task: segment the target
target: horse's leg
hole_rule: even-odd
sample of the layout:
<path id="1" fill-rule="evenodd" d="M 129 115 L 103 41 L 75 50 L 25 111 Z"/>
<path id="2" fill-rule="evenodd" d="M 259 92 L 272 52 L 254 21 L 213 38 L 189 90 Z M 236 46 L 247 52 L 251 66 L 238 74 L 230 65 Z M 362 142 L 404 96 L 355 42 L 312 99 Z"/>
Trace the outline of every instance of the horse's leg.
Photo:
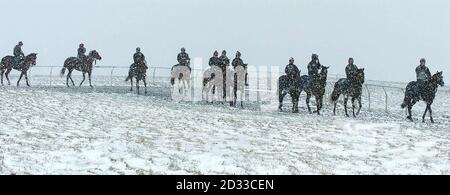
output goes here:
<path id="1" fill-rule="evenodd" d="M 349 117 L 348 113 L 347 108 L 348 97 L 346 97 L 344 98 L 344 102 L 345 116 L 348 117 Z"/>
<path id="2" fill-rule="evenodd" d="M 361 95 L 357 98 L 359 105 L 359 109 L 358 107 L 357 115 L 359 115 L 362 107 L 361 96 Z"/>
<path id="3" fill-rule="evenodd" d="M 429 111 L 431 123 L 434 123 L 433 116 L 432 118 L 432 113 L 431 104 L 428 104 L 427 106 Z"/>
<path id="4" fill-rule="evenodd" d="M 333 115 L 336 115 L 336 110 L 337 102 L 334 102 Z"/>
<path id="5" fill-rule="evenodd" d="M 79 86 L 81 87 L 85 80 L 85 74 L 87 73 L 83 72 L 83 78 Z"/>
<path id="6" fill-rule="evenodd" d="M 299 111 L 298 107 L 299 97 L 299 92 L 295 91 L 290 93 L 292 100 L 293 106 L 292 111 L 293 109 L 293 113 L 298 113 Z"/>
<path id="7" fill-rule="evenodd" d="M 309 113 L 312 114 L 312 112 L 309 104 L 310 102 L 311 95 L 308 91 L 307 93 L 306 102 L 308 110 Z"/>
<path id="8" fill-rule="evenodd" d="M 19 87 L 20 80 L 21 80 L 24 74 L 25 73 L 21 72 L 20 76 L 17 82 L 17 86 Z"/>
<path id="9" fill-rule="evenodd" d="M 320 97 L 316 96 L 315 97 L 316 101 L 316 105 L 317 111 L 316 111 L 319 116 L 320 114 L 320 106 L 321 108 L 320 103 Z"/>
<path id="10" fill-rule="evenodd" d="M 93 72 L 89 71 L 88 74 L 89 83 L 91 88 L 93 88 L 93 86 L 91 82 L 91 73 Z"/>
<path id="11" fill-rule="evenodd" d="M 30 87 L 29 81 L 28 78 L 27 71 L 24 72 L 24 73 L 26 81 L 27 86 Z"/>
<path id="12" fill-rule="evenodd" d="M 279 111 L 282 111 L 283 101 L 283 100 L 287 93 L 285 92 L 283 91 L 285 90 L 280 89 L 279 92 Z"/>
<path id="13" fill-rule="evenodd" d="M 147 90 L 146 77 L 143 77 L 143 81 L 145 89 L 144 93 L 147 94 Z"/>
<path id="14" fill-rule="evenodd" d="M 9 67 L 6 71 L 5 76 L 8 82 L 8 85 L 10 85 L 9 73 L 10 73 L 12 69 L 10 68 Z"/>
<path id="15" fill-rule="evenodd" d="M 241 108 L 243 109 L 244 108 L 243 103 L 243 96 L 245 89 L 243 90 L 241 90 L 240 94 L 240 98 Z"/>
<path id="16" fill-rule="evenodd" d="M 139 95 L 140 94 L 139 87 L 139 79 L 136 79 L 136 86 L 137 94 Z"/>
<path id="17" fill-rule="evenodd" d="M 1 85 L 3 86 L 4 85 L 3 82 L 3 76 L 5 71 L 3 70 L 1 70 L 0 74 L 1 72 Z"/>
<path id="18" fill-rule="evenodd" d="M 356 98 L 354 97 L 352 97 L 352 107 L 353 117 L 356 117 L 355 110 L 355 106 L 356 108 L 355 102 Z"/>
<path id="19" fill-rule="evenodd" d="M 408 119 L 412 122 L 413 122 L 412 115 L 412 105 L 409 103 L 407 107 L 408 113 L 407 119 Z"/>
<path id="20" fill-rule="evenodd" d="M 428 103 L 422 118 L 424 120 L 421 122 L 425 122 L 425 120 L 426 114 L 429 108 Z"/>
<path id="21" fill-rule="evenodd" d="M 131 93 L 133 90 L 133 77 L 130 77 L 131 86 L 130 91 Z"/>
<path id="22" fill-rule="evenodd" d="M 73 86 L 75 86 L 74 82 L 71 76 L 72 76 L 73 69 L 71 69 L 70 71 L 69 69 L 68 77 L 72 83 Z"/>

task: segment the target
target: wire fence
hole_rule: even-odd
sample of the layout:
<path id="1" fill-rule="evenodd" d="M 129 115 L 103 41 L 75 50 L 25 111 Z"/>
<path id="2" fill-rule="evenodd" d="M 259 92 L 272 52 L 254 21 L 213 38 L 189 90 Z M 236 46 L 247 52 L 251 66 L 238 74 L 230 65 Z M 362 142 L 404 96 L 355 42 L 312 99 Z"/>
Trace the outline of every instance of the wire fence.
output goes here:
<path id="1" fill-rule="evenodd" d="M 375 80 L 366 80 L 363 89 L 363 103 L 368 111 L 377 110 L 381 110 L 388 112 L 392 109 L 397 109 L 403 100 L 404 92 L 407 83 L 379 81 Z M 246 92 L 247 99 L 250 94 L 255 96 L 257 102 L 278 102 L 277 87 L 277 82 L 278 76 L 282 75 L 282 71 L 274 72 L 263 72 L 256 70 L 248 71 L 250 77 L 256 78 L 256 80 L 251 80 L 249 87 L 247 87 Z M 93 74 L 93 83 L 97 86 L 129 86 L 125 81 L 129 68 L 125 66 L 95 66 Z M 60 77 L 60 71 L 62 67 L 50 66 L 36 66 L 31 69 L 29 74 L 32 82 L 33 76 L 45 79 L 39 84 L 52 86 L 65 85 L 65 78 Z M 147 81 L 156 86 L 161 85 L 165 87 L 170 87 L 170 74 L 171 68 L 165 67 L 154 67 L 149 67 L 147 74 Z M 329 74 L 326 89 L 325 99 L 329 99 L 335 83 L 339 78 L 346 78 L 343 75 Z M 438 94 L 443 97 L 442 103 L 438 98 L 437 103 L 446 107 L 450 106 L 446 102 L 450 94 L 450 89 L 446 87 L 438 89 Z M 202 77 L 203 70 L 199 69 L 192 69 L 198 74 L 192 74 L 192 77 Z M 81 73 L 74 71 L 74 78 L 81 78 Z M 332 103 L 326 100 L 324 105 L 329 105 Z M 342 97 L 338 103 L 343 104 Z M 305 99 L 305 94 L 302 94 L 301 98 Z M 312 104 L 314 104 L 314 98 L 312 98 Z"/>

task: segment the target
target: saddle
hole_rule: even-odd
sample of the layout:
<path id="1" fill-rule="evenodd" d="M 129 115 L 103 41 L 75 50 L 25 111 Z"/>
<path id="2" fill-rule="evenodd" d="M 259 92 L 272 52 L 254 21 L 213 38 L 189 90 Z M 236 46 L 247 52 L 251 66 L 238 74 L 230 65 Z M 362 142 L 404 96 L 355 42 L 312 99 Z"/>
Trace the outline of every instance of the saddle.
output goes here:
<path id="1" fill-rule="evenodd" d="M 13 58 L 13 68 L 16 69 L 21 69 L 23 65 L 25 60 L 22 58 Z"/>

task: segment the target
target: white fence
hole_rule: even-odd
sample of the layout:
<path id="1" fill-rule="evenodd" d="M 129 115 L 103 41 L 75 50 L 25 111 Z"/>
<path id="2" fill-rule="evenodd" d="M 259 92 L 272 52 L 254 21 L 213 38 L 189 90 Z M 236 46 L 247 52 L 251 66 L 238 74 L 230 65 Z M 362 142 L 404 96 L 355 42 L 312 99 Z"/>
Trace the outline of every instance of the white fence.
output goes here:
<path id="1" fill-rule="evenodd" d="M 385 81 L 366 80 L 363 93 L 363 102 L 364 106 L 368 111 L 375 110 L 381 110 L 388 112 L 392 109 L 398 110 L 399 107 L 403 100 L 406 83 L 384 82 Z M 129 67 L 121 66 L 95 66 L 92 77 L 94 85 L 101 86 L 128 86 L 129 84 L 124 82 L 128 72 Z M 276 86 L 274 89 L 273 82 L 279 78 L 272 78 L 271 72 L 267 72 L 261 75 L 268 75 L 261 79 L 256 72 L 249 72 L 249 77 L 257 75 L 256 83 L 250 83 L 249 93 L 254 93 L 258 102 L 278 102 L 277 91 Z M 65 84 L 65 78 L 60 78 L 60 71 L 62 67 L 50 66 L 35 66 L 30 71 L 30 80 L 33 81 L 33 77 L 42 77 L 46 78 L 41 85 L 47 85 L 52 86 Z M 161 85 L 169 87 L 170 78 L 169 77 L 171 68 L 165 67 L 149 67 L 147 81 L 155 85 Z M 449 106 L 446 101 L 450 94 L 449 88 L 440 88 L 436 100 L 435 104 L 448 108 Z M 326 94 L 325 98 L 329 99 L 335 83 L 338 79 L 345 77 L 340 75 L 329 75 L 326 90 Z M 74 78 L 80 78 L 81 73 L 74 71 Z M 282 75 L 281 71 L 274 75 Z M 306 97 L 303 93 L 301 101 Z M 328 106 L 330 101 L 325 101 Z M 312 104 L 314 104 L 314 98 L 312 98 Z M 197 76 L 201 77 L 201 75 L 192 75 Z"/>

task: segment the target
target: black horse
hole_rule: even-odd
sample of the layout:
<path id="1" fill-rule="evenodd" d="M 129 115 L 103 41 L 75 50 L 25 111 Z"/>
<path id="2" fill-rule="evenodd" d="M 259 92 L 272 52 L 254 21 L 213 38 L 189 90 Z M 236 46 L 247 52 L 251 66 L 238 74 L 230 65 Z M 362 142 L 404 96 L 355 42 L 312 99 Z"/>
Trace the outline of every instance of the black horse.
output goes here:
<path id="1" fill-rule="evenodd" d="M 283 111 L 282 106 L 283 108 L 283 100 L 285 96 L 289 93 L 290 96 L 293 104 L 292 111 L 294 113 L 298 113 L 298 104 L 301 91 L 302 91 L 301 87 L 301 78 L 299 77 L 290 78 L 286 75 L 283 75 L 279 77 L 278 81 L 278 85 L 279 105 L 279 111 Z"/>
<path id="2" fill-rule="evenodd" d="M 131 82 L 131 87 L 130 91 L 133 91 L 133 78 L 136 78 L 136 84 L 137 94 L 140 94 L 139 89 L 139 81 L 142 80 L 144 84 L 145 90 L 145 94 L 147 94 L 146 71 L 147 73 L 148 66 L 146 66 L 145 62 L 141 62 L 139 63 L 133 63 L 130 67 L 129 71 L 128 76 L 125 81 L 127 82 L 129 79 Z"/>
<path id="3" fill-rule="evenodd" d="M 401 108 L 407 107 L 408 113 L 407 119 L 413 121 L 411 112 L 412 108 L 418 101 L 422 99 L 427 105 L 424 113 L 422 118 L 424 123 L 425 121 L 426 114 L 429 110 L 430 118 L 431 122 L 434 123 L 431 106 L 434 100 L 437 89 L 439 85 L 444 87 L 443 75 L 442 71 L 433 75 L 430 81 L 425 82 L 423 90 L 419 90 L 417 82 L 413 81 L 408 84 L 406 88 L 404 101 L 401 106 Z"/>
<path id="4" fill-rule="evenodd" d="M 66 84 L 68 88 L 69 86 L 69 79 L 70 79 L 73 85 L 74 86 L 75 86 L 74 82 L 71 76 L 73 70 L 81 71 L 83 75 L 83 79 L 79 86 L 81 86 L 85 80 L 85 74 L 88 73 L 89 83 L 91 88 L 93 87 L 91 81 L 91 76 L 93 68 L 93 64 L 96 63 L 96 60 L 101 60 L 102 58 L 96 50 L 90 51 L 84 62 L 83 61 L 82 59 L 75 57 L 70 57 L 65 60 L 64 65 L 61 71 L 61 77 L 64 76 L 65 70 L 67 68 L 69 72 L 68 72 L 66 80 Z"/>
<path id="5" fill-rule="evenodd" d="M 351 81 L 345 78 L 339 79 L 336 83 L 335 82 L 334 89 L 331 95 L 331 99 L 334 105 L 333 114 L 336 115 L 336 111 L 337 101 L 338 100 L 341 93 L 344 97 L 344 102 L 345 114 L 348 118 L 349 117 L 347 109 L 347 104 L 349 97 L 351 97 L 353 112 L 353 117 L 357 117 L 355 116 L 359 114 L 362 106 L 361 99 L 363 89 L 363 85 L 365 81 L 365 77 L 364 68 L 362 69 L 358 69 L 356 72 L 355 80 Z M 355 115 L 355 100 L 358 100 L 359 106 L 357 113 Z"/>
<path id="6" fill-rule="evenodd" d="M 19 86 L 19 83 L 22 77 L 25 76 L 27 86 L 31 86 L 29 84 L 27 72 L 31 67 L 32 66 L 36 65 L 37 53 L 31 53 L 22 60 L 19 64 L 15 64 L 14 61 L 15 61 L 13 56 L 7 56 L 3 58 L 2 59 L 0 64 L 1 82 L 2 86 L 3 84 L 3 75 L 4 73 L 8 82 L 8 85 L 10 85 L 9 73 L 10 73 L 12 69 L 13 69 L 17 70 L 21 72 L 21 74 L 18 81 L 17 82 L 17 86 Z"/>
<path id="7" fill-rule="evenodd" d="M 323 105 L 323 97 L 324 97 L 327 78 L 328 71 L 329 67 L 322 66 L 321 71 L 318 76 L 317 78 L 312 81 L 310 80 L 310 76 L 306 75 L 302 76 L 301 79 L 301 89 L 300 93 L 303 91 L 307 92 L 306 103 L 309 113 L 312 113 L 311 109 L 309 104 L 311 96 L 315 96 L 317 109 L 315 112 L 319 115 L 320 115 L 320 110 L 322 109 Z"/>

